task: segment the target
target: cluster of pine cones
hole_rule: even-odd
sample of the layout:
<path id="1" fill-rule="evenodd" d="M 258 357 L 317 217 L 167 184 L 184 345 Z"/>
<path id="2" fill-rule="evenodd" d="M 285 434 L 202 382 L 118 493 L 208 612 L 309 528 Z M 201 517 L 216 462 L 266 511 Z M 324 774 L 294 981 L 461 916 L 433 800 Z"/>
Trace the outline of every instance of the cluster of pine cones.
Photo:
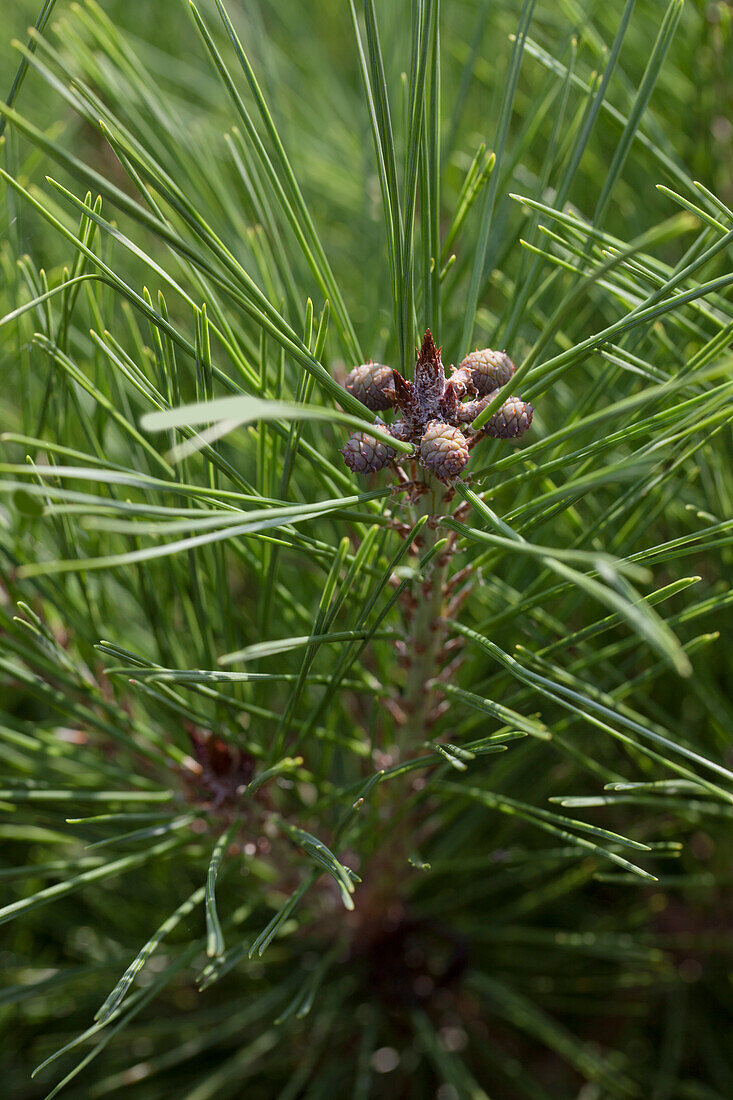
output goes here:
<path id="1" fill-rule="evenodd" d="M 515 366 L 505 353 L 486 349 L 473 351 L 446 377 L 440 353 L 428 328 L 417 356 L 414 382 L 406 381 L 399 372 L 387 366 L 371 362 L 356 367 L 347 375 L 345 388 L 369 409 L 378 412 L 396 406 L 401 415 L 390 426 L 377 421 L 394 438 L 414 444 L 413 457 L 417 457 L 424 468 L 444 482 L 455 480 L 468 462 L 470 447 L 482 436 L 507 439 L 523 435 L 532 423 L 533 407 L 510 395 L 483 427 L 476 432 L 471 431 L 470 424 L 493 399 L 514 374 Z M 358 473 L 375 473 L 391 463 L 411 457 L 378 441 L 363 431 L 352 434 L 342 451 L 347 467 Z"/>

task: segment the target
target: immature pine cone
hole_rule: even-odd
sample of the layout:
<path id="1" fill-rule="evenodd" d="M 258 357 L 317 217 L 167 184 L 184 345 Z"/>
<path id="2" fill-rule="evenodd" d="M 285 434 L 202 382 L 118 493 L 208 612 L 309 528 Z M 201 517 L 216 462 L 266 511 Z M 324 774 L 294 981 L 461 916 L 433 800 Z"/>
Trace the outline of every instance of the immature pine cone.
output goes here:
<path id="1" fill-rule="evenodd" d="M 397 452 L 364 432 L 354 432 L 349 438 L 346 444 L 341 450 L 345 463 L 353 472 L 365 474 L 374 473 L 382 469 L 394 460 Z"/>
<path id="2" fill-rule="evenodd" d="M 489 437 L 506 439 L 521 436 L 527 431 L 532 422 L 534 408 L 517 397 L 510 396 L 490 419 L 483 429 Z"/>
<path id="3" fill-rule="evenodd" d="M 452 480 L 459 476 L 469 459 L 469 452 L 466 438 L 460 429 L 435 419 L 428 424 L 422 437 L 420 447 L 420 457 L 422 465 L 429 471 L 442 480 Z"/>
<path id="4" fill-rule="evenodd" d="M 392 368 L 370 361 L 365 364 L 359 365 L 353 368 L 348 375 L 345 382 L 345 388 L 368 408 L 374 411 L 386 410 L 395 404 L 395 392 Z"/>
<path id="5" fill-rule="evenodd" d="M 465 371 L 469 371 L 473 385 L 479 396 L 483 396 L 507 383 L 515 371 L 515 366 L 505 351 L 496 351 L 487 348 L 475 350 L 467 355 L 460 364 L 456 373 L 463 375 Z"/>
<path id="6" fill-rule="evenodd" d="M 386 426 L 386 430 L 394 437 L 405 442 L 409 442 L 413 440 L 414 432 L 413 426 L 403 418 L 398 418 L 390 425 Z"/>
<path id="7" fill-rule="evenodd" d="M 406 380 L 397 370 L 372 362 L 355 367 L 346 380 L 346 389 L 374 412 L 394 405 L 399 416 L 386 430 L 395 439 L 412 445 L 411 456 L 379 442 L 365 432 L 353 433 L 342 451 L 346 464 L 353 471 L 366 474 L 375 472 L 394 462 L 401 462 L 407 457 L 418 457 L 423 467 L 444 482 L 450 482 L 460 476 L 468 461 L 470 446 L 485 436 L 508 439 L 523 435 L 532 422 L 533 408 L 514 396 L 505 398 L 499 409 L 481 429 L 473 429 L 472 423 L 495 400 L 516 369 L 506 353 L 483 349 L 469 353 L 447 380 L 439 349 L 428 328 L 418 349 L 413 381 Z"/>

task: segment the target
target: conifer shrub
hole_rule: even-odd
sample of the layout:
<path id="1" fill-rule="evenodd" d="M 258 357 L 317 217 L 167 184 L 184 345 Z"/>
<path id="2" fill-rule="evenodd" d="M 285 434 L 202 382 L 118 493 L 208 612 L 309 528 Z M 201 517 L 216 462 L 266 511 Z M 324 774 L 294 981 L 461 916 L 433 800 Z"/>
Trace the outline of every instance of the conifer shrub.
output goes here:
<path id="1" fill-rule="evenodd" d="M 726 657 L 731 558 L 732 160 L 725 128 L 730 15 L 727 5 L 460 0 L 271 2 L 29 4 L 13 0 L 2 58 L 0 337 L 4 369 L 0 466 L 0 833 L 3 843 L 2 1081 L 9 1097 L 354 1098 L 724 1100 L 733 1094 L 729 939 L 733 722 Z"/>

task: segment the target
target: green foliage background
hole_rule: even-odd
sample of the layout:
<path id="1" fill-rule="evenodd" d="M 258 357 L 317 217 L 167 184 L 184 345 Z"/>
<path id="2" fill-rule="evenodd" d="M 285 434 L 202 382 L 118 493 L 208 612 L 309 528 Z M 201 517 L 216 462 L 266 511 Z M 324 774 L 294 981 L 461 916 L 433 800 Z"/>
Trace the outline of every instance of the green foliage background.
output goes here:
<path id="1" fill-rule="evenodd" d="M 10 1097 L 77 1096 L 432 1097 L 728 1099 L 733 1094 L 730 883 L 733 780 L 730 648 L 733 151 L 730 10 L 726 3 L 453 1 L 440 9 L 440 89 L 428 47 L 423 105 L 416 19 L 429 3 L 376 4 L 394 137 L 395 179 L 410 215 L 410 164 L 416 165 L 415 253 L 404 284 L 391 275 L 401 237 L 389 227 L 348 3 L 230 2 L 228 6 L 303 195 L 299 206 L 213 1 L 199 7 L 292 204 L 290 221 L 190 15 L 178 0 L 72 5 L 60 0 L 9 118 L 2 163 L 0 285 L 3 436 L 0 472 L 0 836 L 4 844 L 0 1074 Z M 335 385 L 359 355 L 398 365 L 429 323 L 450 364 L 476 344 L 508 348 L 537 415 L 521 447 L 480 443 L 454 503 L 472 505 L 460 528 L 444 516 L 439 535 L 459 534 L 453 573 L 466 568 L 470 589 L 449 630 L 466 658 L 436 687 L 452 653 L 424 679 L 447 703 L 434 725 L 394 752 L 405 675 L 394 642 L 415 642 L 406 608 L 432 576 L 427 541 L 408 549 L 419 511 L 389 492 L 389 478 L 357 484 L 338 456 L 347 429 L 327 420 L 257 419 L 171 464 L 170 447 L 193 433 L 145 430 L 146 412 L 231 394 L 334 408 Z M 188 778 L 192 729 L 211 730 L 253 763 L 256 785 L 233 807 L 209 805 Z M 9 89 L 21 56 L 9 41 L 38 16 L 37 3 L 11 0 L 0 43 L 0 89 Z M 67 280 L 95 272 L 97 256 L 112 275 L 45 296 Z M 359 24 L 373 90 L 380 84 L 360 7 Z M 532 15 L 521 65 L 512 35 Z M 136 957 L 143 966 L 124 990 L 116 983 Z M 63 1047 L 63 1055 L 30 1081 L 30 1070 Z M 473 163 L 483 182 L 465 190 Z"/>

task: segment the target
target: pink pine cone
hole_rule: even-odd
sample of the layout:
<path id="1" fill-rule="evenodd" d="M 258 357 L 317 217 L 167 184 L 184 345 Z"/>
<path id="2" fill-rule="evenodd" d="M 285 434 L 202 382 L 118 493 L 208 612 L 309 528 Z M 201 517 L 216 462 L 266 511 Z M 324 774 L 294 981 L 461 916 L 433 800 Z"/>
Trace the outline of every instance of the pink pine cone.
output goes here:
<path id="1" fill-rule="evenodd" d="M 414 434 L 414 430 L 411 424 L 403 418 L 398 418 L 393 424 L 386 426 L 386 430 L 397 439 L 406 442 L 412 441 Z"/>
<path id="2" fill-rule="evenodd" d="M 406 380 L 398 371 L 371 361 L 353 368 L 346 380 L 346 389 L 366 406 L 375 411 L 395 406 L 397 418 L 391 426 L 385 426 L 378 418 L 376 422 L 396 440 L 411 444 L 409 456 L 387 443 L 380 443 L 365 431 L 352 434 L 342 451 L 347 466 L 356 473 L 369 474 L 409 457 L 418 458 L 426 470 L 444 482 L 450 482 L 460 476 L 468 461 L 470 448 L 482 437 L 509 439 L 523 435 L 532 423 L 533 407 L 515 396 L 504 397 L 503 389 L 515 373 L 515 367 L 506 352 L 484 348 L 470 352 L 447 380 L 439 349 L 428 328 L 418 350 L 413 381 Z M 472 427 L 478 416 L 498 399 L 502 404 L 485 425 L 477 429 Z"/>
<path id="3" fill-rule="evenodd" d="M 392 462 L 396 456 L 396 451 L 370 436 L 364 432 L 354 432 L 340 451 L 348 468 L 357 473 L 368 474 L 377 472 Z"/>
<path id="4" fill-rule="evenodd" d="M 395 404 L 395 392 L 392 368 L 371 361 L 353 368 L 348 375 L 345 382 L 345 388 L 368 408 L 374 411 L 386 410 Z"/>
<path id="5" fill-rule="evenodd" d="M 452 480 L 459 476 L 469 459 L 469 453 L 467 441 L 460 429 L 438 420 L 434 420 L 427 425 L 420 444 L 420 457 L 422 466 L 442 480 Z"/>
<path id="6" fill-rule="evenodd" d="M 484 429 L 489 437 L 507 439 L 523 435 L 529 428 L 532 422 L 534 408 L 517 397 L 510 396 L 489 420 Z"/>
<path id="7" fill-rule="evenodd" d="M 459 366 L 457 373 L 463 375 L 466 370 L 470 372 L 472 382 L 479 396 L 483 396 L 496 389 L 506 384 L 515 372 L 515 366 L 505 351 L 497 351 L 487 348 L 474 350 L 465 357 Z"/>

